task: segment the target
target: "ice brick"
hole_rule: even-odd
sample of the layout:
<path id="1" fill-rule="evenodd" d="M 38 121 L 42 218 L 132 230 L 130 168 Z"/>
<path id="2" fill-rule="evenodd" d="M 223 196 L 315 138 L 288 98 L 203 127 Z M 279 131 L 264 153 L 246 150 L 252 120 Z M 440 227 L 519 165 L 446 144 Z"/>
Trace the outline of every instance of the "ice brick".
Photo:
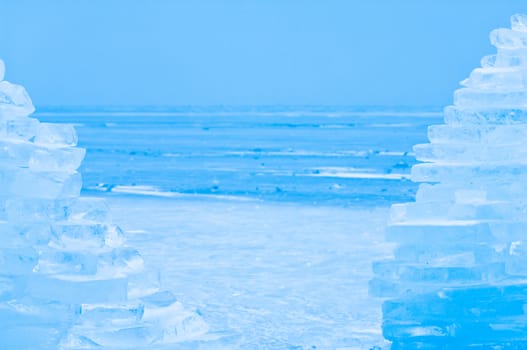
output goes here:
<path id="1" fill-rule="evenodd" d="M 4 80 L 5 81 L 0 81 L 0 119 L 7 117 L 11 118 L 16 117 L 26 117 L 35 111 L 31 100 L 25 89 L 19 85 L 12 84 Z"/>
<path id="2" fill-rule="evenodd" d="M 511 26 L 514 31 L 525 32 L 527 32 L 527 15 L 523 14 L 516 14 L 512 16 L 511 17 Z"/>
<path id="3" fill-rule="evenodd" d="M 516 163 L 509 164 L 491 163 L 480 162 L 475 164 L 459 163 L 428 163 L 418 164 L 411 168 L 411 179 L 415 182 L 439 182 L 443 183 L 462 184 L 468 179 L 475 183 L 495 183 L 499 184 L 508 183 L 515 181 L 527 180 L 527 165 Z"/>
<path id="4" fill-rule="evenodd" d="M 500 254 L 491 246 L 484 244 L 477 244 L 470 243 L 466 244 L 458 244 L 446 250 L 438 249 L 434 246 L 424 246 L 416 244 L 409 244 L 399 245 L 394 252 L 395 263 L 400 263 L 405 262 L 411 264 L 424 264 L 432 266 L 471 266 L 485 264 L 492 262 L 500 261 Z"/>
<path id="5" fill-rule="evenodd" d="M 373 266 L 373 270 L 377 277 L 396 280 L 400 282 L 439 283 L 439 285 L 444 285 L 452 283 L 462 283 L 471 282 L 475 283 L 486 282 L 502 279 L 505 274 L 505 263 L 499 262 L 488 264 L 470 264 L 466 265 L 466 261 L 462 260 L 458 262 L 464 263 L 463 265 L 453 264 L 449 266 L 433 266 L 430 262 L 423 264 L 394 263 L 393 261 L 374 262 Z"/>
<path id="6" fill-rule="evenodd" d="M 527 48 L 527 33 L 523 31 L 513 30 L 505 28 L 494 29 L 490 34 L 490 38 L 491 44 L 498 48 L 505 49 L 512 49 Z M 518 24 L 521 22 L 514 21 Z M 516 27 L 520 29 L 520 26 Z"/>
<path id="7" fill-rule="evenodd" d="M 498 52 L 494 61 L 493 64 L 494 67 L 509 67 L 526 68 L 527 64 L 527 49 L 517 49 L 513 50 L 507 49 L 498 49 Z"/>
<path id="8" fill-rule="evenodd" d="M 512 109 L 527 109 L 527 92 L 519 88 L 513 91 L 487 90 L 483 90 L 471 88 L 463 88 L 455 91 L 454 96 L 454 105 L 463 108 L 472 108 L 491 109 L 495 108 Z"/>
<path id="9" fill-rule="evenodd" d="M 111 251 L 100 255 L 98 261 L 98 271 L 105 275 L 110 275 L 112 274 L 116 276 L 132 274 L 141 272 L 144 268 L 144 262 L 138 251 L 132 248 L 126 247 L 114 249 Z"/>
<path id="10" fill-rule="evenodd" d="M 160 272 L 155 269 L 145 269 L 144 271 L 137 273 L 132 274 L 128 276 L 128 295 L 129 299 L 135 299 L 142 298 L 146 296 L 154 294 L 159 292 L 161 287 Z"/>
<path id="11" fill-rule="evenodd" d="M 476 68 L 471 74 L 469 78 L 462 82 L 463 85 L 469 88 L 484 90 L 501 91 L 513 91 L 525 88 L 527 72 L 526 70 L 519 70 L 513 67 L 487 67 L 485 68 Z"/>
<path id="12" fill-rule="evenodd" d="M 28 247 L 18 247 L 16 248 L 8 249 L 4 249 L 0 250 L 0 266 L 2 266 L 3 272 L 5 274 L 19 275 L 31 273 L 38 261 L 38 255 L 36 251 L 32 248 Z"/>
<path id="13" fill-rule="evenodd" d="M 521 147 L 527 139 L 527 124 L 517 124 L 515 125 L 493 125 L 461 126 L 439 125 L 433 125 L 428 128 L 428 136 L 430 143 L 435 144 L 460 145 L 471 144 L 486 144 L 499 147 L 504 145 Z"/>
<path id="14" fill-rule="evenodd" d="M 160 344 L 181 342 L 201 336 L 209 329 L 200 316 L 195 313 L 184 309 L 182 305 L 174 299 L 167 303 L 166 293 L 158 293 L 164 296 L 162 304 L 152 302 L 152 299 L 156 299 L 157 295 L 152 296 L 148 299 L 142 300 L 145 304 L 135 305 L 126 304 L 119 307 L 111 305 L 103 305 L 83 306 L 80 322 L 70 330 L 69 335 L 63 343 L 63 348 L 76 349 L 82 338 L 90 344 L 95 344 L 100 347 L 116 349 L 143 348 L 151 348 Z M 143 323 L 138 323 L 139 319 Z"/>
<path id="15" fill-rule="evenodd" d="M 488 223 L 482 223 L 475 221 L 468 220 L 464 221 L 455 221 L 426 222 L 421 222 L 392 225 L 387 228 L 385 233 L 387 241 L 403 244 L 418 244 L 424 246 L 430 245 L 438 247 L 438 249 L 448 249 L 448 246 L 454 242 L 457 244 L 478 244 L 482 243 L 489 244 L 496 242 Z"/>
<path id="16" fill-rule="evenodd" d="M 127 323 L 134 324 L 142 319 L 144 312 L 144 305 L 139 302 L 128 302 L 123 304 L 83 304 L 80 309 L 80 314 L 83 320 L 94 324 L 95 325 L 104 325 L 109 321 L 116 324 L 129 322 Z"/>
<path id="17" fill-rule="evenodd" d="M 50 326 L 55 325 L 63 328 L 67 327 L 68 323 L 74 320 L 76 316 L 80 313 L 80 308 L 75 305 L 69 305 L 56 302 L 43 302 L 37 303 L 26 298 L 22 298 L 19 300 L 11 300 L 0 303 L 0 321 L 4 327 L 0 328 L 10 327 L 7 325 L 15 326 L 46 325 Z M 26 304 L 34 302 L 29 308 Z M 2 346 L 4 338 L 0 338 L 2 341 Z"/>
<path id="18" fill-rule="evenodd" d="M 61 200 L 53 199 L 41 199 L 16 197 L 10 197 L 5 200 L 4 205 L 7 220 L 11 222 L 40 223 L 45 223 L 51 221 L 62 221 L 68 218 L 67 213 L 74 200 L 65 199 Z"/>
<path id="19" fill-rule="evenodd" d="M 123 303 L 127 301 L 127 278 L 110 278 L 86 277 L 82 276 L 72 277 L 62 275 L 58 276 L 51 276 L 39 275 L 28 279 L 26 287 L 26 293 L 32 298 L 69 304 L 98 303 Z"/>
<path id="20" fill-rule="evenodd" d="M 54 172 L 59 171 L 67 173 L 74 173 L 80 165 L 85 155 L 85 150 L 81 148 L 58 148 L 56 149 L 37 149 L 32 153 L 28 163 L 30 169 L 36 171 L 45 171 Z"/>
<path id="21" fill-rule="evenodd" d="M 39 125 L 39 123 L 37 119 L 26 117 L 22 117 L 12 118 L 5 117 L 0 119 L 0 137 L 3 139 L 11 140 L 28 141 L 33 139 L 37 132 Z"/>
<path id="22" fill-rule="evenodd" d="M 0 141 L 0 163 L 6 168 L 29 168 L 35 172 L 51 172 L 74 173 L 79 166 L 85 155 L 85 150 L 80 148 L 45 148 L 36 146 L 30 142 L 20 142 Z"/>
<path id="23" fill-rule="evenodd" d="M 468 144 L 431 144 L 418 144 L 413 147 L 416 159 L 423 162 L 438 162 L 454 164 L 473 164 L 494 162 L 502 164 L 507 163 L 515 164 L 524 163 L 527 165 L 527 150 L 520 148 L 516 145 Z"/>
<path id="24" fill-rule="evenodd" d="M 50 199 L 55 198 L 70 198 L 79 196 L 82 185 L 82 180 L 80 174 L 76 172 L 71 174 L 67 173 L 53 172 L 45 172 L 19 171 L 11 184 L 11 194 L 24 197 L 42 198 L 46 198 Z"/>
<path id="25" fill-rule="evenodd" d="M 35 172 L 27 168 L 23 168 L 13 169 L 5 168 L 0 170 L 0 196 L 12 196 L 30 198 L 48 199 L 63 198 L 71 198 L 79 196 L 82 184 L 80 173 L 44 172 Z"/>
<path id="26" fill-rule="evenodd" d="M 525 339 L 525 288 L 523 284 L 508 286 L 477 286 L 443 290 L 437 293 L 430 293 L 392 301 L 386 301 L 383 305 L 383 313 L 384 317 L 383 330 L 385 337 L 390 340 L 417 339 L 424 341 L 438 341 L 433 338 L 450 338 L 449 342 L 458 341 L 467 344 L 483 342 L 510 341 L 521 339 Z"/>
<path id="27" fill-rule="evenodd" d="M 481 64 L 482 68 L 488 68 L 495 67 L 496 65 L 497 55 L 493 54 L 494 55 L 488 55 L 484 56 L 481 60 Z"/>
<path id="28" fill-rule="evenodd" d="M 86 225 L 65 223 L 67 224 L 56 224 L 52 225 L 52 239 L 49 245 L 57 249 L 72 252 L 98 252 L 103 250 L 106 246 L 106 237 L 108 233 L 108 226 L 104 224 L 92 224 Z"/>
<path id="29" fill-rule="evenodd" d="M 78 140 L 77 135 L 73 126 L 68 124 L 60 124 L 44 123 L 40 123 L 34 140 L 35 144 L 48 146 L 49 147 L 73 147 L 77 145 Z"/>
<path id="30" fill-rule="evenodd" d="M 47 248 L 48 249 L 41 249 L 39 255 L 38 264 L 34 267 L 34 271 L 41 274 L 50 275 L 66 275 L 70 274 L 81 275 L 95 275 L 98 271 L 97 267 L 98 263 L 97 259 L 97 255 L 87 252 L 79 252 L 59 251 Z"/>
<path id="31" fill-rule="evenodd" d="M 109 209 L 104 199 L 98 198 L 81 197 L 77 199 L 67 206 L 66 210 L 66 214 L 69 220 L 79 222 L 84 222 L 88 221 L 95 222 L 104 222 L 108 223 L 111 221 L 109 213 Z"/>
<path id="32" fill-rule="evenodd" d="M 477 192 L 466 200 L 459 198 L 455 203 L 449 202 L 402 203 L 393 205 L 390 210 L 390 223 L 395 224 L 408 222 L 423 221 L 471 220 L 492 222 L 495 221 L 508 221 L 515 222 L 527 220 L 525 214 L 527 211 L 527 203 L 495 202 L 485 202 L 482 197 L 481 200 L 476 200 Z M 474 202 L 466 202 L 471 199 Z"/>
<path id="33" fill-rule="evenodd" d="M 454 106 L 447 106 L 444 110 L 444 116 L 446 124 L 453 125 L 465 125 L 469 127 L 473 127 L 473 124 L 481 124 L 485 125 L 490 124 L 502 125 L 519 124 L 527 124 L 527 109 L 512 109 L 508 108 L 504 109 L 492 108 L 483 108 L 477 109 L 461 108 Z"/>

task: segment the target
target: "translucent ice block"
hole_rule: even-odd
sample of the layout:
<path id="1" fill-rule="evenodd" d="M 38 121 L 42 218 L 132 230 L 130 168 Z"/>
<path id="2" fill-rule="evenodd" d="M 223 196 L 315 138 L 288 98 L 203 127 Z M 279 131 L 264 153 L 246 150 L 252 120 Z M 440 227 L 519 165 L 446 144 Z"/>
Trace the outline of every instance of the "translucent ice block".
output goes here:
<path id="1" fill-rule="evenodd" d="M 34 140 L 35 144 L 42 145 L 49 147 L 61 147 L 76 146 L 78 141 L 77 135 L 73 126 L 68 124 L 60 124 L 44 123 L 40 123 L 37 133 Z"/>
<path id="2" fill-rule="evenodd" d="M 507 109 L 485 108 L 482 106 L 472 106 L 475 108 L 460 108 L 456 106 L 447 106 L 444 110 L 445 123 L 451 125 L 461 125 L 470 127 L 474 124 L 481 124 L 485 125 L 490 124 L 504 125 L 515 124 L 527 124 L 527 109 Z"/>
<path id="3" fill-rule="evenodd" d="M 0 194 L 5 194 L 23 197 L 43 198 L 70 198 L 79 196 L 82 185 L 81 175 L 78 173 L 67 174 L 58 172 L 34 172 L 27 169 L 21 169 L 12 172 L 5 170 L 0 172 Z"/>
<path id="4" fill-rule="evenodd" d="M 501 262 L 468 266 L 433 266 L 429 263 L 425 264 L 415 264 L 400 263 L 392 261 L 376 262 L 373 265 L 373 270 L 376 276 L 387 279 L 391 279 L 398 282 L 419 283 L 436 283 L 441 286 L 445 286 L 454 283 L 480 283 L 487 282 L 502 278 L 505 274 L 505 263 Z"/>
<path id="5" fill-rule="evenodd" d="M 61 221 L 67 219 L 67 211 L 73 200 L 63 199 L 65 200 L 45 199 L 24 198 L 8 197 L 4 202 L 7 220 L 14 223 L 18 222 L 33 223 L 48 223 L 50 220 L 55 221 Z"/>
<path id="6" fill-rule="evenodd" d="M 0 165 L 5 168 L 12 168 L 16 167 L 23 168 L 29 168 L 36 172 L 45 171 L 52 172 L 74 173 L 79 166 L 85 155 L 85 150 L 80 148 L 49 148 L 39 147 L 30 142 L 20 142 L 0 141 Z"/>
<path id="7" fill-rule="evenodd" d="M 527 48 L 527 32 L 514 30 L 503 28 L 493 30 L 490 34 L 490 38 L 491 44 L 498 48 L 511 49 L 523 48 Z"/>
<path id="8" fill-rule="evenodd" d="M 513 91 L 525 88 L 526 86 L 527 72 L 525 69 L 521 69 L 509 67 L 488 67 L 486 68 L 477 68 L 471 73 L 470 77 L 463 82 L 464 86 L 475 89 L 499 91 Z"/>
<path id="9" fill-rule="evenodd" d="M 508 163 L 513 164 L 523 163 L 527 164 L 527 150 L 518 145 L 480 144 L 470 144 L 418 144 L 413 147 L 416 159 L 425 162 L 440 162 L 444 164 L 472 164 L 496 162 L 500 164 L 504 164 Z"/>
<path id="10" fill-rule="evenodd" d="M 484 342 L 491 343 L 501 341 L 526 340 L 527 325 L 525 319 L 526 290 L 524 284 L 517 285 L 491 286 L 477 286 L 462 288 L 443 289 L 439 292 L 388 301 L 383 304 L 383 333 L 387 339 L 401 341 L 412 339 L 437 343 L 438 339 L 448 338 L 449 343 L 461 342 L 457 348 L 467 348 L 466 345 Z"/>
<path id="11" fill-rule="evenodd" d="M 451 203 L 455 201 L 455 189 L 450 186 L 446 186 L 441 184 L 428 184 L 424 183 L 419 185 L 416 195 L 416 201 L 421 202 L 428 202 L 441 203 L 439 202 Z"/>
<path id="12" fill-rule="evenodd" d="M 115 324 L 126 323 L 134 324 L 142 319 L 144 312 L 144 307 L 143 303 L 137 301 L 135 302 L 129 302 L 122 304 L 81 304 L 80 315 L 84 321 L 89 321 L 94 324 L 104 325 L 109 320 Z"/>
<path id="13" fill-rule="evenodd" d="M 423 246 L 414 244 L 409 244 L 399 245 L 394 252 L 394 260 L 400 263 L 405 262 L 410 263 L 429 264 L 433 266 L 471 266 L 485 264 L 498 261 L 501 255 L 492 247 L 484 244 L 475 244 L 469 243 L 467 244 L 457 244 L 447 250 L 443 249 L 437 249 L 436 247 L 427 245 Z"/>
<path id="14" fill-rule="evenodd" d="M 428 137 L 431 143 L 438 144 L 489 144 L 498 146 L 505 145 L 511 145 L 522 146 L 527 140 L 527 124 L 517 124 L 513 125 L 482 125 L 462 126 L 440 125 L 433 125 L 428 127 Z"/>
<path id="15" fill-rule="evenodd" d="M 27 274 L 31 273 L 38 261 L 38 254 L 34 249 L 30 247 L 25 246 L 8 249 L 0 249 L 0 266 L 2 266 L 2 273 L 16 275 Z"/>
<path id="16" fill-rule="evenodd" d="M 463 108 L 472 108 L 489 109 L 493 108 L 502 109 L 527 109 L 527 92 L 522 89 L 517 89 L 513 91 L 506 91 L 484 90 L 469 88 L 464 88 L 454 91 L 454 105 Z"/>
<path id="17" fill-rule="evenodd" d="M 459 220 L 497 221 L 501 220 L 514 221 L 526 221 L 525 213 L 527 210 L 527 203 L 503 202 L 456 203 L 448 202 L 429 202 L 405 203 L 392 205 L 390 212 L 390 219 L 391 223 L 401 223 L 418 221 Z"/>
<path id="18" fill-rule="evenodd" d="M 38 129 L 39 123 L 37 119 L 26 117 L 21 117 L 11 118 L 5 117 L 0 119 L 0 135 L 2 139 L 6 139 L 21 140 L 26 141 L 32 139 L 36 134 Z"/>
<path id="19" fill-rule="evenodd" d="M 415 165 L 411 171 L 411 179 L 416 182 L 441 182 L 447 184 L 455 184 L 462 185 L 468 178 L 474 183 L 492 183 L 501 184 L 527 180 L 527 165 L 518 163 L 504 164 L 504 165 L 481 162 L 480 163 L 468 164 L 458 163 L 454 164 L 432 163 L 424 163 Z"/>
<path id="20" fill-rule="evenodd" d="M 66 221 L 77 224 L 110 223 L 109 209 L 104 199 L 87 197 L 56 199 L 45 199 L 17 197 L 0 197 L 0 220 L 6 220 L 12 223 L 18 224 L 23 223 L 27 224 L 36 223 L 62 222 Z"/>
<path id="21" fill-rule="evenodd" d="M 100 255 L 98 261 L 98 270 L 101 274 L 108 275 L 113 275 L 117 276 L 137 273 L 143 271 L 144 267 L 144 262 L 138 251 L 132 248 L 126 247 L 113 249 L 111 252 L 106 252 Z"/>
<path id="22" fill-rule="evenodd" d="M 494 67 L 499 68 L 499 67 L 506 68 L 510 67 L 523 68 L 527 66 L 527 48 L 509 49 L 500 48 L 498 49 L 494 59 L 490 59 L 486 62 L 482 61 L 482 67 L 485 68 L 485 65 Z"/>
<path id="23" fill-rule="evenodd" d="M 6 81 L 0 81 L 0 119 L 6 117 L 12 118 L 15 117 L 26 117 L 35 111 L 31 100 L 25 89 L 19 85 L 12 84 Z"/>
<path id="24" fill-rule="evenodd" d="M 83 305 L 80 320 L 69 332 L 68 336 L 62 344 L 62 349 L 79 349 L 92 348 L 85 346 L 77 346 L 80 342 L 88 340 L 94 349 L 100 347 L 115 349 L 146 348 L 180 348 L 174 344 L 198 337 L 206 332 L 208 328 L 199 315 L 184 309 L 180 303 L 176 301 L 174 297 L 168 298 L 160 298 L 156 295 L 166 296 L 166 293 L 162 292 L 150 297 L 142 299 L 140 305 L 129 303 L 121 305 Z M 161 300 L 160 304 L 156 299 Z"/>
<path id="25" fill-rule="evenodd" d="M 38 262 L 34 269 L 35 273 L 50 275 L 64 274 L 65 275 L 71 274 L 80 275 L 95 275 L 97 272 L 97 255 L 86 252 L 75 252 L 59 251 L 45 247 L 47 248 L 40 249 L 40 252 Z"/>
<path id="26" fill-rule="evenodd" d="M 62 337 L 66 334 L 67 329 L 75 318 L 78 312 L 77 308 L 68 304 L 35 302 L 34 300 L 22 299 L 17 301 L 13 300 L 4 303 L 0 303 L 0 322 L 3 326 L 0 329 L 0 337 L 3 349 L 27 349 L 50 350 L 56 350 Z"/>
<path id="27" fill-rule="evenodd" d="M 448 246 L 453 242 L 457 244 L 492 244 L 496 243 L 496 239 L 492 234 L 489 224 L 466 220 L 466 221 L 417 222 L 388 226 L 385 233 L 387 242 L 394 242 L 402 244 L 419 244 L 424 246 L 431 245 L 439 247 Z"/>
<path id="28" fill-rule="evenodd" d="M 56 224 L 52 225 L 52 234 L 53 234 L 50 246 L 56 249 L 72 252 L 101 252 L 106 246 L 106 237 L 108 230 L 108 226 L 104 224 L 86 224 L 88 225 L 64 223 L 65 224 Z"/>
<path id="29" fill-rule="evenodd" d="M 29 296 L 43 300 L 54 301 L 67 304 L 100 303 L 125 303 L 127 300 L 127 282 L 126 278 L 115 278 L 107 279 L 94 277 L 44 276 L 36 275 L 28 279 L 26 285 L 26 292 Z"/>
<path id="30" fill-rule="evenodd" d="M 47 149 L 43 148 L 34 150 L 32 153 L 28 163 L 30 169 L 36 171 L 59 171 L 68 173 L 72 173 L 76 171 L 80 165 L 85 155 L 85 150 L 81 148 L 75 148 L 63 148 Z"/>
<path id="31" fill-rule="evenodd" d="M 129 299 L 135 299 L 144 297 L 159 292 L 161 284 L 160 275 L 159 271 L 155 269 L 145 269 L 144 271 L 137 273 L 132 274 L 128 276 L 128 295 Z"/>
<path id="32" fill-rule="evenodd" d="M 109 223 L 110 221 L 109 209 L 107 204 L 105 200 L 101 198 L 80 197 L 76 199 L 65 208 L 65 212 L 67 216 L 68 220 L 79 222 L 85 222 L 89 221 L 94 222 L 102 222 Z"/>
<path id="33" fill-rule="evenodd" d="M 484 56 L 481 60 L 481 64 L 482 68 L 488 68 L 495 67 L 496 65 L 496 63 L 497 55 L 493 54 L 494 55 L 488 55 Z"/>
<path id="34" fill-rule="evenodd" d="M 513 30 L 523 32 L 527 32 L 527 15 L 523 14 L 516 14 L 512 16 L 511 17 L 511 26 Z"/>

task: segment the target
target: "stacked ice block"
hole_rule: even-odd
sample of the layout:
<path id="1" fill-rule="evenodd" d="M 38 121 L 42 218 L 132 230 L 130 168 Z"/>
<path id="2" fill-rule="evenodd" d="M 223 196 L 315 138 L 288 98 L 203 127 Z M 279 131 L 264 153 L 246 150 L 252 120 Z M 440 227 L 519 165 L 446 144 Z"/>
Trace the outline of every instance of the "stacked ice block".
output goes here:
<path id="1" fill-rule="evenodd" d="M 29 116 L 34 110 L 32 103 L 24 88 L 4 81 L 4 64 L 0 59 L 0 228 L 0 349 L 123 349 L 142 348 L 155 349 L 157 346 L 199 338 L 208 329 L 197 313 L 186 311 L 170 292 L 160 290 L 157 271 L 146 269 L 142 258 L 136 250 L 127 246 L 123 232 L 111 222 L 104 200 L 80 197 L 81 178 L 77 170 L 85 154 L 85 150 L 77 147 L 77 136 L 72 126 L 43 123 Z"/>
<path id="2" fill-rule="evenodd" d="M 412 167 L 412 180 L 420 183 L 415 203 L 396 204 L 391 207 L 391 220 L 386 233 L 387 240 L 395 244 L 394 258 L 372 264 L 375 276 L 370 285 L 370 294 L 387 298 L 383 305 L 383 335 L 393 343 L 392 349 L 428 348 L 433 349 L 495 348 L 520 349 L 527 347 L 527 15 L 512 16 L 512 29 L 496 29 L 490 35 L 498 54 L 482 58 L 482 67 L 474 70 L 455 93 L 453 105 L 444 110 L 445 124 L 429 126 L 429 143 L 414 146 L 417 159 L 423 162 Z"/>

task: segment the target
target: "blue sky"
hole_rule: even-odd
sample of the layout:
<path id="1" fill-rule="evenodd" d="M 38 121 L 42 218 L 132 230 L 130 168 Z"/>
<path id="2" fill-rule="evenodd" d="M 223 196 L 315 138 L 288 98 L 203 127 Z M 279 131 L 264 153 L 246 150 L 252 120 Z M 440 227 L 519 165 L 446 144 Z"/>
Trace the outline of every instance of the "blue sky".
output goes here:
<path id="1" fill-rule="evenodd" d="M 56 105 L 116 106 L 175 105 L 246 105 L 250 104 L 432 106 L 441 106 L 451 102 L 453 91 L 485 54 L 494 52 L 488 41 L 488 32 L 495 27 L 509 26 L 509 15 L 527 11 L 527 2 L 521 0 L 228 0 L 3 0 L 0 24 L 0 55 L 7 63 L 6 79 L 25 85 L 37 106 Z"/>

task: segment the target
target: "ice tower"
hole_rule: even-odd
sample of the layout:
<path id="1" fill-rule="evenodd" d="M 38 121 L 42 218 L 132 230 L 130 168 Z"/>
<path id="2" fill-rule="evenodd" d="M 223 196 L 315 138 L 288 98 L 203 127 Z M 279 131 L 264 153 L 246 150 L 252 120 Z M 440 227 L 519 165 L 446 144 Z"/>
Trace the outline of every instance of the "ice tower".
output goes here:
<path id="1" fill-rule="evenodd" d="M 511 17 L 512 29 L 495 29 L 489 37 L 497 50 L 497 54 L 483 57 L 480 68 L 475 69 L 454 94 L 454 105 L 444 108 L 445 124 L 429 126 L 429 143 L 414 146 L 417 159 L 423 162 L 412 167 L 412 180 L 420 183 L 415 203 L 393 204 L 386 239 L 396 245 L 393 259 L 373 263 L 375 277 L 370 284 L 370 294 L 388 298 L 383 304 L 383 333 L 385 338 L 393 342 L 392 349 L 527 349 L 527 15 L 515 15 Z"/>
<path id="2" fill-rule="evenodd" d="M 24 88 L 4 81 L 4 64 L 0 59 L 0 222 L 1 230 L 0 251 L 0 349 L 154 349 L 158 346 L 200 338 L 208 329 L 198 314 L 185 310 L 170 292 L 160 290 L 157 272 L 146 268 L 142 258 L 136 250 L 126 245 L 125 234 L 112 223 L 103 199 L 79 197 L 82 183 L 78 168 L 85 154 L 85 150 L 77 147 L 77 136 L 72 126 L 44 123 L 28 116 L 35 110 Z"/>

